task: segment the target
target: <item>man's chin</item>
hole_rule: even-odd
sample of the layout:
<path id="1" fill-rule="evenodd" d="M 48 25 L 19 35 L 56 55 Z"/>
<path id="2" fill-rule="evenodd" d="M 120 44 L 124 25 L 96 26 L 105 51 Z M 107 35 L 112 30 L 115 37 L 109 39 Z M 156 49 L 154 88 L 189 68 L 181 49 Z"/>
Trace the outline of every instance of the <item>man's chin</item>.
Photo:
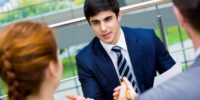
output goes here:
<path id="1" fill-rule="evenodd" d="M 103 43 L 109 44 L 113 44 L 112 41 L 107 41 Z"/>

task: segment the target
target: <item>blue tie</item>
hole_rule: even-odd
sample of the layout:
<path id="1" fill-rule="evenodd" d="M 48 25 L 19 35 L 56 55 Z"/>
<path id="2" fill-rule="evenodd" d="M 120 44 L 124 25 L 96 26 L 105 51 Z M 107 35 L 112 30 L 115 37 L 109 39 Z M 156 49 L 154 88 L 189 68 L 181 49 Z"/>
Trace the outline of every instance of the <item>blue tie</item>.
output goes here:
<path id="1" fill-rule="evenodd" d="M 134 80 L 133 77 L 133 73 L 131 73 L 129 66 L 125 58 L 122 54 L 121 51 L 121 47 L 117 46 L 115 46 L 112 48 L 112 52 L 113 50 L 117 55 L 117 64 L 119 72 L 120 77 L 122 78 L 123 77 L 127 77 L 130 82 L 131 82 L 133 86 L 136 90 L 137 93 L 137 91 L 136 86 L 134 85 L 136 85 Z"/>

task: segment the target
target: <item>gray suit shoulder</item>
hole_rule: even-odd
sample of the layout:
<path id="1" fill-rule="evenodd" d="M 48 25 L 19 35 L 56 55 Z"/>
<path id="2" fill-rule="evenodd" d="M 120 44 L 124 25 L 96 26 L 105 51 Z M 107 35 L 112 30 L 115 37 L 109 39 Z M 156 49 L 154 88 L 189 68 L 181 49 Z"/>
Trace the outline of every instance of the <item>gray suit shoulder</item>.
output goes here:
<path id="1" fill-rule="evenodd" d="M 153 88 L 139 96 L 139 100 L 200 100 L 200 78 L 199 80 L 200 72 L 200 64 L 198 63 L 200 60 L 196 60 L 194 64 L 192 65 L 190 69 L 170 79 L 166 82 L 158 86 Z"/>

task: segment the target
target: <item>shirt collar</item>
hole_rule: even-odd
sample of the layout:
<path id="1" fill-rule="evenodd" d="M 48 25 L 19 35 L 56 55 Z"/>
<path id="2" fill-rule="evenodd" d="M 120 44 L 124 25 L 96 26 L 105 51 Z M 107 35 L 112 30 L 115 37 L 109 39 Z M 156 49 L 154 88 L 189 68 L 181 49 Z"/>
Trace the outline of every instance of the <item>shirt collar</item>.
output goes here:
<path id="1" fill-rule="evenodd" d="M 100 40 L 100 42 L 106 51 L 106 52 L 110 53 L 108 52 L 111 52 L 111 48 L 112 50 L 113 46 L 118 46 L 122 48 L 122 50 L 127 50 L 127 47 L 124 34 L 123 30 L 120 28 L 120 34 L 121 32 L 119 39 L 116 44 L 116 45 L 109 44 L 105 43 L 104 42 Z"/>
<path id="2" fill-rule="evenodd" d="M 200 47 L 196 49 L 195 54 L 195 58 L 197 58 L 200 54 Z"/>

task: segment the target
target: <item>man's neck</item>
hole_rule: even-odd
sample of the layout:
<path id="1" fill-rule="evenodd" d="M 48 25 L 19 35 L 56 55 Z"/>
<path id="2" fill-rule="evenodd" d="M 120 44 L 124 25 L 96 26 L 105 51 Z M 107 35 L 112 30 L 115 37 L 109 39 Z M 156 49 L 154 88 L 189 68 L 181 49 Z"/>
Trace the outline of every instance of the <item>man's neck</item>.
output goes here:
<path id="1" fill-rule="evenodd" d="M 190 25 L 185 26 L 185 29 L 188 34 L 188 35 L 191 39 L 193 43 L 193 45 L 195 49 L 195 52 L 197 48 L 200 48 L 200 32 L 199 32 L 196 30 L 189 24 Z"/>
<path id="2" fill-rule="evenodd" d="M 197 35 L 192 38 L 193 45 L 195 49 L 196 52 L 196 49 L 200 48 L 200 32 L 199 34 L 195 34 Z"/>

